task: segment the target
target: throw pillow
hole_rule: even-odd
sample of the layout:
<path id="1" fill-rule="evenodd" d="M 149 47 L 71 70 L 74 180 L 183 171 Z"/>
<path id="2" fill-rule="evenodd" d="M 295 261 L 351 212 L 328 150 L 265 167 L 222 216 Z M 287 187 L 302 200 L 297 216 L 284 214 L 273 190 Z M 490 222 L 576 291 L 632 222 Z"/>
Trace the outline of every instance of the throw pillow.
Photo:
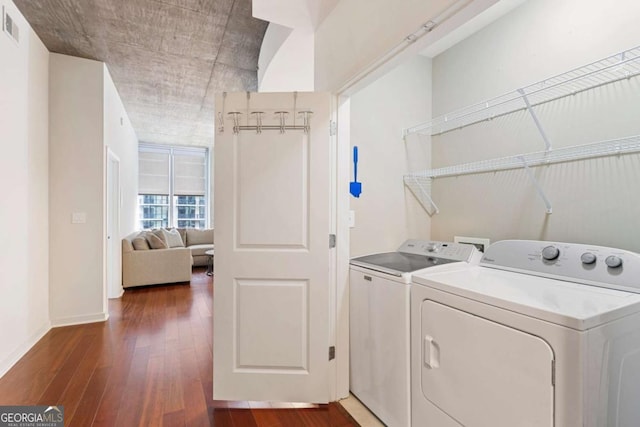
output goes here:
<path id="1" fill-rule="evenodd" d="M 156 236 L 166 244 L 167 244 L 167 241 L 165 239 L 164 231 L 161 227 L 160 229 L 154 229 L 153 228 L 152 233 Z"/>
<path id="2" fill-rule="evenodd" d="M 152 249 L 166 249 L 168 248 L 167 244 L 154 233 L 146 233 L 145 237 L 151 248 Z"/>
<path id="3" fill-rule="evenodd" d="M 145 237 L 146 233 L 142 232 L 141 231 L 133 240 L 132 238 L 132 243 L 134 250 L 150 250 L 150 247 Z"/>
<path id="4" fill-rule="evenodd" d="M 169 248 L 178 247 L 185 247 L 181 237 L 179 232 L 175 229 L 169 230 L 163 230 L 164 240 Z"/>
<path id="5" fill-rule="evenodd" d="M 186 228 L 177 228 L 174 230 L 177 230 L 180 235 L 184 246 L 186 246 L 187 241 Z"/>

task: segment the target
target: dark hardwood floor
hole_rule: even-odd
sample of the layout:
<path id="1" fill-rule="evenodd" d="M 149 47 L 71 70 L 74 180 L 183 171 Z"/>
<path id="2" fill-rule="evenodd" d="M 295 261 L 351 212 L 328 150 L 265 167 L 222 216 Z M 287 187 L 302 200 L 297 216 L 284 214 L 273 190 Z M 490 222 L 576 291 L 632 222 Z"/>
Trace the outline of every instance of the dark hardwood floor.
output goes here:
<path id="1" fill-rule="evenodd" d="M 203 269 L 195 269 L 190 286 L 184 284 L 148 287 L 130 290 L 120 299 L 110 301 L 110 319 L 106 322 L 51 329 L 0 381 L 0 405 L 64 405 L 66 426 L 208 426 L 225 427 L 262 426 L 266 427 L 311 426 L 358 426 L 339 404 L 317 405 L 214 401 L 212 390 L 212 304 L 213 282 Z"/>

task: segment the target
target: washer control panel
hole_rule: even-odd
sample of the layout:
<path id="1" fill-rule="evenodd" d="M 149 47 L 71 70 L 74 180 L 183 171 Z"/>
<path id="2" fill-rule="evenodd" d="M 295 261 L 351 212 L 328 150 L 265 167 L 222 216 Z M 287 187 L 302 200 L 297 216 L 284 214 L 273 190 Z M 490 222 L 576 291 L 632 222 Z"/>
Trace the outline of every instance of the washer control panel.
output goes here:
<path id="1" fill-rule="evenodd" d="M 568 243 L 522 240 L 507 240 L 494 243 L 486 251 L 480 262 L 481 266 L 514 271 L 580 283 L 640 293 L 640 254 L 620 249 L 590 245 Z"/>
<path id="2" fill-rule="evenodd" d="M 418 255 L 423 255 L 431 257 L 459 261 L 471 261 L 474 256 L 481 253 L 473 245 L 449 242 L 429 241 L 411 239 L 406 241 L 398 248 L 398 252 L 401 252 Z"/>

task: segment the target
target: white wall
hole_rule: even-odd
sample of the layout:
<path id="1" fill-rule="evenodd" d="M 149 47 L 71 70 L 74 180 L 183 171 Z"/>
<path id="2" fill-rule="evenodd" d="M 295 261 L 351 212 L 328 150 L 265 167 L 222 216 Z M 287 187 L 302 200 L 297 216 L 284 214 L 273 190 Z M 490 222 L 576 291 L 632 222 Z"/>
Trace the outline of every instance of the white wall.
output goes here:
<path id="1" fill-rule="evenodd" d="M 316 28 L 340 0 L 252 0 L 252 12 L 254 17 L 270 22 L 291 28 Z"/>
<path id="2" fill-rule="evenodd" d="M 122 273 L 121 256 L 121 239 L 138 228 L 137 223 L 138 160 L 138 141 L 135 131 L 132 126 L 130 120 L 108 70 L 106 64 L 103 64 L 104 70 L 104 124 L 104 137 L 103 144 L 111 150 L 120 160 L 119 166 L 120 200 L 120 210 L 119 235 L 112 237 L 117 255 L 114 260 L 112 275 L 116 278 L 121 286 Z M 105 168 L 104 205 L 107 209 L 107 193 L 106 172 Z M 105 260 L 104 264 L 106 281 L 106 270 L 109 266 L 105 246 Z M 107 216 L 106 211 L 104 217 L 105 223 L 105 235 Z"/>
<path id="3" fill-rule="evenodd" d="M 523 170 L 509 171 L 435 180 L 433 196 L 442 213 L 432 218 L 432 238 L 450 241 L 454 235 L 486 236 L 492 239 L 523 238 L 579 242 L 620 247 L 640 252 L 640 232 L 637 223 L 640 216 L 640 195 L 636 184 L 639 180 L 640 155 L 631 155 L 574 162 L 535 168 L 534 172 L 553 205 L 553 214 L 546 215 L 543 205 Z M 433 113 L 437 115 L 517 88 L 605 57 L 638 44 L 640 29 L 636 22 L 640 12 L 640 3 L 632 0 L 617 1 L 615 7 L 608 3 L 573 0 L 538 0 L 526 2 L 517 9 L 434 59 L 433 66 Z M 633 78 L 537 107 L 537 112 L 555 148 L 631 135 L 640 134 L 640 78 Z M 521 112 L 433 138 L 433 167 L 541 150 L 544 145 L 528 114 Z"/>
<path id="4" fill-rule="evenodd" d="M 341 0 L 317 28 L 315 38 L 315 89 L 323 91 L 336 91 L 402 42 L 406 37 L 428 21 L 442 15 L 451 5 L 458 4 L 457 0 L 400 0 L 396 1 L 382 0 Z M 459 3 L 464 7 L 456 14 L 457 18 L 451 18 L 415 45 L 425 47 L 447 34 L 455 28 L 495 4 L 497 0 L 475 0 Z"/>
<path id="5" fill-rule="evenodd" d="M 114 83 L 105 64 L 104 67 L 104 145 L 109 147 L 120 159 L 120 177 L 122 202 L 120 224 L 120 237 L 123 237 L 138 229 L 137 210 L 138 175 L 138 139 Z"/>
<path id="6" fill-rule="evenodd" d="M 104 150 L 103 140 L 104 132 L 104 64 L 99 62 L 56 54 L 50 54 L 50 100 L 49 109 L 50 139 L 50 259 L 50 310 L 52 324 L 59 325 L 104 320 L 108 314 L 104 311 L 103 264 L 103 224 L 104 206 L 103 202 Z M 86 223 L 71 224 L 72 213 L 85 213 Z"/>
<path id="7" fill-rule="evenodd" d="M 271 22 L 268 26 L 262 41 L 258 61 L 258 70 L 257 74 L 258 80 L 258 87 L 260 88 L 265 72 L 267 71 L 272 60 L 282 45 L 293 31 L 291 28 Z"/>
<path id="8" fill-rule="evenodd" d="M 268 28 L 263 41 L 260 52 L 258 78 L 259 92 L 314 91 L 314 34 L 312 30 L 304 29 L 291 29 L 271 23 Z"/>
<path id="9" fill-rule="evenodd" d="M 252 11 L 254 17 L 270 22 L 262 42 L 258 64 L 258 86 L 260 92 L 305 91 L 314 91 L 314 36 L 315 30 L 336 5 L 339 0 L 252 0 Z"/>
<path id="10" fill-rule="evenodd" d="M 0 182 L 4 182 L 0 214 L 0 239 L 3 243 L 0 249 L 0 319 L 0 377 L 50 328 L 49 318 L 48 243 L 48 85 L 49 53 L 11 1 L 0 0 L 0 9 L 4 6 L 20 30 L 20 41 L 18 45 L 4 33 L 0 33 L 0 120 L 1 124 L 0 143 L 3 152 L 0 156 Z"/>
<path id="11" fill-rule="evenodd" d="M 394 251 L 406 238 L 430 238 L 430 220 L 403 184 L 402 177 L 406 172 L 426 169 L 429 164 L 429 143 L 426 137 L 419 140 L 411 138 L 406 144 L 402 139 L 402 130 L 431 115 L 431 59 L 417 56 L 351 97 L 351 144 L 359 147 L 358 180 L 362 182 L 363 190 L 360 198 L 351 198 L 351 209 L 355 211 L 355 227 L 350 230 L 351 257 L 374 252 Z"/>

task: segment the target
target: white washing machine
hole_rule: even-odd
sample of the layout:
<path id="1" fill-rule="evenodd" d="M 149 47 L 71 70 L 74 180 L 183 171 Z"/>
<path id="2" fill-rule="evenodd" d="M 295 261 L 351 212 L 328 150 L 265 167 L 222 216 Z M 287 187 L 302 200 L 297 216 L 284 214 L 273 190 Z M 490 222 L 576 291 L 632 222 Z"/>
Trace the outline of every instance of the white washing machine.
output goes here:
<path id="1" fill-rule="evenodd" d="M 350 275 L 350 391 L 389 427 L 405 427 L 410 425 L 410 305 L 410 284 L 412 274 L 417 271 L 452 271 L 469 261 L 477 263 L 481 255 L 472 245 L 414 240 L 408 240 L 395 252 L 374 254 L 352 259 Z"/>
<path id="2" fill-rule="evenodd" d="M 622 250 L 588 245 L 531 241 L 500 241 L 488 248 L 479 265 L 440 274 L 414 275 L 411 293 L 411 320 L 412 426 L 514 427 L 519 426 L 595 427 L 640 426 L 640 273 L 640 255 Z"/>

